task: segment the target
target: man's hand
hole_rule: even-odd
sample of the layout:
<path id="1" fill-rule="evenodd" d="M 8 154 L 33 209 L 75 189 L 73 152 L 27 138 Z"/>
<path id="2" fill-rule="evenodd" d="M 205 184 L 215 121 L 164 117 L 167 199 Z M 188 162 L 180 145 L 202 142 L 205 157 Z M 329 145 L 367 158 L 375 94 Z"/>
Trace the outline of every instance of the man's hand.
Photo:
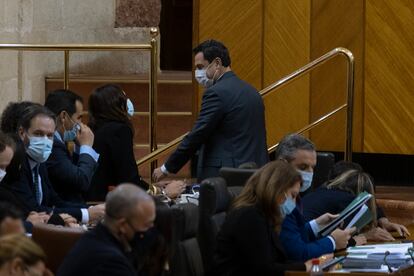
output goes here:
<path id="1" fill-rule="evenodd" d="M 331 234 L 330 236 L 335 240 L 335 247 L 337 250 L 342 249 L 347 247 L 349 239 L 351 238 L 351 235 L 356 229 L 357 228 L 353 227 L 352 228 L 344 230 L 338 229 L 334 230 Z"/>
<path id="2" fill-rule="evenodd" d="M 161 167 L 157 167 L 159 168 L 154 169 L 152 176 L 155 182 L 157 182 L 161 180 L 167 176 L 167 175 L 162 172 Z"/>
<path id="3" fill-rule="evenodd" d="M 338 214 L 334 215 L 329 213 L 324 213 L 326 214 L 319 216 L 321 217 L 316 218 L 315 220 L 319 227 L 322 227 L 327 224 L 333 220 L 338 217 Z"/>
<path id="4" fill-rule="evenodd" d="M 393 241 L 395 240 L 390 233 L 383 229 L 379 227 L 375 227 L 366 232 L 364 233 L 363 233 L 368 241 Z"/>
<path id="5" fill-rule="evenodd" d="M 184 181 L 178 180 L 173 180 L 175 181 L 171 181 L 170 183 L 166 185 L 164 190 L 166 194 L 169 198 L 175 199 L 177 197 L 184 191 L 186 187 L 186 183 Z"/>
<path id="6" fill-rule="evenodd" d="M 410 236 L 410 233 L 406 227 L 402 225 L 395 223 L 390 222 L 388 219 L 388 218 L 383 217 L 378 220 L 378 223 L 380 227 L 390 232 L 396 231 L 402 237 Z"/>
<path id="7" fill-rule="evenodd" d="M 356 246 L 363 245 L 367 243 L 367 239 L 365 235 L 361 234 L 357 235 L 352 238 L 355 240 L 356 244 L 355 244 Z"/>
<path id="8" fill-rule="evenodd" d="M 63 220 L 65 224 L 65 227 L 73 227 L 78 226 L 78 224 L 76 218 L 73 217 L 68 214 L 64 213 L 62 213 L 58 215 L 63 219 Z"/>
<path id="9" fill-rule="evenodd" d="M 30 222 L 34 225 L 38 224 L 42 224 L 47 223 L 50 217 L 50 215 L 49 215 L 44 212 L 39 213 L 35 212 L 31 211 L 26 219 L 26 221 Z"/>
<path id="10" fill-rule="evenodd" d="M 77 139 L 80 145 L 87 145 L 92 147 L 94 142 L 94 135 L 92 131 L 87 125 L 80 123 L 80 130 L 77 135 Z"/>
<path id="11" fill-rule="evenodd" d="M 92 206 L 91 205 L 88 209 L 89 217 L 89 222 L 96 222 L 103 218 L 103 217 L 105 213 L 105 204 L 100 204 Z"/>

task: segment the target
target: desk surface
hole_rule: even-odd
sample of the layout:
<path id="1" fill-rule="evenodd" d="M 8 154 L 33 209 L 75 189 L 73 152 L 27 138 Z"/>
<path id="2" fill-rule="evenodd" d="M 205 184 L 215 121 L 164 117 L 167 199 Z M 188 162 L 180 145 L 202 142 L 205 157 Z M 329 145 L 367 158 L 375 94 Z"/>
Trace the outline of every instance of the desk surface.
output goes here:
<path id="1" fill-rule="evenodd" d="M 334 272 L 324 273 L 324 275 L 331 276 L 345 276 L 351 274 L 354 276 L 375 276 L 394 275 L 413 276 L 414 274 L 414 266 L 409 268 L 408 268 L 401 271 L 395 272 L 391 274 L 380 273 L 368 272 L 360 273 L 362 272 L 342 273 L 336 273 Z M 307 276 L 310 274 L 306 272 L 293 272 L 289 271 L 285 273 L 285 276 Z M 414 224 L 412 224 L 407 226 L 407 228 L 411 234 L 413 236 L 409 237 L 405 238 L 409 240 L 414 240 Z M 397 237 L 397 235 L 393 234 L 397 241 L 402 239 Z"/>

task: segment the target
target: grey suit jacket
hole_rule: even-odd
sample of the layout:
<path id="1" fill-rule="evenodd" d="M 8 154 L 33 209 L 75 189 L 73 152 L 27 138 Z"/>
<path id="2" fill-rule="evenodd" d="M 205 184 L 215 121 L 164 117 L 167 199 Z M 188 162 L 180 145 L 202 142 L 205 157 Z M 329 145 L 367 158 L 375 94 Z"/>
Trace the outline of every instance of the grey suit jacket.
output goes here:
<path id="1" fill-rule="evenodd" d="M 264 108 L 262 99 L 255 88 L 240 79 L 232 72 L 227 72 L 211 87 L 204 92 L 199 116 L 190 132 L 184 139 L 175 152 L 170 156 L 165 164 L 166 169 L 172 173 L 178 172 L 192 156 L 196 151 L 200 149 L 197 174 L 199 181 L 209 177 L 218 176 L 219 169 L 224 166 L 229 167 L 237 167 L 244 162 L 254 162 L 259 166 L 264 165 L 268 160 L 265 125 Z"/>

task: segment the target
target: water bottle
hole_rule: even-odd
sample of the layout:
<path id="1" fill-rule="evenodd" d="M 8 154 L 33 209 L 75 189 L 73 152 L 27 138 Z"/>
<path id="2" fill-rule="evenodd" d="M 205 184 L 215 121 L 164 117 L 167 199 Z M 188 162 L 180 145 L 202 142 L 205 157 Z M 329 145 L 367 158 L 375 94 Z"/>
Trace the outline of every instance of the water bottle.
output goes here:
<path id="1" fill-rule="evenodd" d="M 322 276 L 323 274 L 323 272 L 321 268 L 320 269 L 320 264 L 319 259 L 312 259 L 312 266 L 310 271 L 310 275 L 313 276 Z"/>

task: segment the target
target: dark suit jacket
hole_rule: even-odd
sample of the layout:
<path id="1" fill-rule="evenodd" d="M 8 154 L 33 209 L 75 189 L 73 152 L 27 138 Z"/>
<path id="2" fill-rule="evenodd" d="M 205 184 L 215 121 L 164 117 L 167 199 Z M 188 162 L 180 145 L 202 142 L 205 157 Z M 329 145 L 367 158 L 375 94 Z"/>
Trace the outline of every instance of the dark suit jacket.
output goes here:
<path id="1" fill-rule="evenodd" d="M 324 254 L 333 253 L 334 249 L 332 242 L 328 237 L 318 239 L 314 234 L 309 224 L 305 220 L 301 212 L 296 207 L 291 214 L 287 215 L 283 221 L 280 236 L 282 243 L 289 259 L 300 261 L 306 261 L 313 258 L 316 258 Z"/>
<path id="2" fill-rule="evenodd" d="M 311 220 L 316 218 L 328 212 L 332 214 L 337 214 L 344 210 L 355 198 L 353 194 L 349 192 L 337 189 L 328 189 L 324 187 L 321 187 L 316 190 L 308 194 L 302 198 L 303 210 L 303 214 L 306 220 Z M 377 207 L 377 220 L 385 216 L 381 208 Z M 345 225 L 349 222 L 352 218 L 350 218 L 345 221 Z"/>
<path id="3" fill-rule="evenodd" d="M 79 204 L 71 203 L 63 201 L 55 192 L 49 180 L 45 163 L 40 164 L 39 172 L 42 182 L 43 200 L 40 206 L 37 202 L 34 190 L 34 186 L 32 173 L 27 155 L 23 161 L 22 161 L 19 179 L 11 183 L 5 183 L 5 187 L 17 198 L 21 205 L 23 211 L 27 214 L 31 211 L 42 212 L 46 212 L 50 213 L 52 210 L 56 213 L 67 213 L 79 220 L 81 220 L 82 216 L 80 208 L 85 208 L 86 206 Z"/>
<path id="4" fill-rule="evenodd" d="M 84 202 L 82 195 L 88 191 L 93 175 L 97 167 L 97 163 L 89 154 L 83 154 L 77 155 L 72 158 L 65 144 L 57 138 L 54 137 L 53 147 L 52 152 L 46 163 L 48 171 L 49 178 L 55 190 L 62 199 L 74 202 L 78 202 L 80 203 Z"/>
<path id="5" fill-rule="evenodd" d="M 92 180 L 90 188 L 88 192 L 87 200 L 104 201 L 109 186 L 115 186 L 121 183 L 127 182 L 136 184 L 140 186 L 144 189 L 148 189 L 148 184 L 143 181 L 139 174 L 134 155 L 133 142 L 133 134 L 130 128 L 125 123 L 112 121 L 107 121 L 95 131 L 94 150 L 101 155 L 98 161 L 98 167 Z"/>
<path id="6" fill-rule="evenodd" d="M 92 230 L 85 234 L 75 245 L 64 260 L 57 273 L 58 276 L 71 276 L 75 275 L 79 276 L 83 275 L 92 276 L 136 276 L 137 274 L 132 265 L 132 263 L 124 251 L 120 243 L 109 231 L 104 225 L 98 224 L 95 229 Z"/>
<path id="7" fill-rule="evenodd" d="M 265 126 L 264 107 L 262 99 L 255 88 L 240 79 L 232 72 L 227 72 L 211 87 L 204 92 L 199 116 L 191 131 L 184 139 L 175 152 L 170 156 L 165 164 L 166 169 L 172 173 L 177 173 L 199 148 L 201 149 L 198 161 L 198 169 L 197 176 L 200 181 L 206 178 L 217 176 L 220 168 L 224 166 L 229 167 L 238 167 L 241 163 L 254 162 L 260 167 L 268 161 Z"/>
<path id="8" fill-rule="evenodd" d="M 289 262 L 273 225 L 267 221 L 263 214 L 258 208 L 252 206 L 250 207 L 244 207 L 230 212 L 227 217 L 217 237 L 217 245 L 215 257 L 216 264 L 215 269 L 215 275 L 224 275 L 228 276 L 235 275 L 283 275 L 286 270 L 305 270 L 305 266 L 303 262 L 297 263 Z"/>

